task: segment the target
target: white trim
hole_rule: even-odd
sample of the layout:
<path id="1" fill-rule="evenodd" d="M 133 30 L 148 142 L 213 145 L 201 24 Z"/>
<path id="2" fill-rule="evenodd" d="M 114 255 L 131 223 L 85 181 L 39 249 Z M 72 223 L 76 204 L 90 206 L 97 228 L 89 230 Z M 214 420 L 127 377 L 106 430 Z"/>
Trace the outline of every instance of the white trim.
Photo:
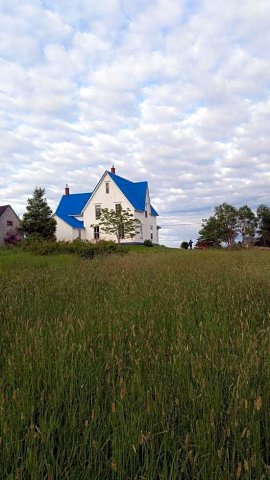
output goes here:
<path id="1" fill-rule="evenodd" d="M 129 204 L 130 206 L 130 210 L 135 211 L 135 209 L 133 205 L 130 202 L 126 196 L 113 179 L 111 176 L 110 178 L 121 194 L 126 200 Z M 107 172 L 106 170 L 95 188 L 92 194 L 92 195 L 89 200 L 88 204 L 89 204 L 94 195 L 98 189 L 102 181 L 103 181 L 106 174 L 109 174 L 108 170 Z M 87 203 L 84 208 L 85 209 L 87 205 Z M 117 203 L 121 203 L 119 202 L 114 202 Z"/>
<path id="2" fill-rule="evenodd" d="M 93 197 L 99 186 L 103 180 L 105 176 L 105 175 L 109 172 L 105 171 L 101 178 L 94 189 L 90 197 L 84 206 L 81 212 L 81 214 L 83 214 L 86 208 L 89 204 Z"/>

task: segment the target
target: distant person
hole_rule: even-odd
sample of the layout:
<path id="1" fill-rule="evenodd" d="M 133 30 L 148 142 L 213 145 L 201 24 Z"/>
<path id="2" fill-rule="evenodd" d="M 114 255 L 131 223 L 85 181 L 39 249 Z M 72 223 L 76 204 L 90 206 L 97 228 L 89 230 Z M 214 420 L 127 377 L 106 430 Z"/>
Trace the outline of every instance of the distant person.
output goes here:
<path id="1" fill-rule="evenodd" d="M 189 249 L 192 249 L 193 242 L 191 238 L 189 242 L 188 241 Z"/>

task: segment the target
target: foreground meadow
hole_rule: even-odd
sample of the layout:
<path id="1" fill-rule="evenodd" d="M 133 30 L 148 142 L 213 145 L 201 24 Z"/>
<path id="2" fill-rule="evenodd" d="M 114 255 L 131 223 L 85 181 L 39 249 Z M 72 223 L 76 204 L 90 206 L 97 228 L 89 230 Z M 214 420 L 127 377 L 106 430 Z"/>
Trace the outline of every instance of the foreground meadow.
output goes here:
<path id="1" fill-rule="evenodd" d="M 43 257 L 17 251 L 0 252 L 1 299 L 0 304 L 1 333 L 0 344 L 0 479 L 132 480 L 231 479 L 270 479 L 270 252 L 225 252 L 171 251 L 162 249 L 154 254 L 133 252 L 123 256 L 113 256 L 86 261 L 70 255 Z"/>

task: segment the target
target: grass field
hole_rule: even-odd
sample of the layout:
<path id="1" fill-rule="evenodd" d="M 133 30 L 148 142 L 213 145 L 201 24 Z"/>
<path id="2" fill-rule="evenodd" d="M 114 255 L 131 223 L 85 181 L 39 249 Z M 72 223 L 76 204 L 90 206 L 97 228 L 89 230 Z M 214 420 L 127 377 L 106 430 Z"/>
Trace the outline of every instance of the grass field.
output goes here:
<path id="1" fill-rule="evenodd" d="M 127 255 L 99 258 L 89 261 L 70 255 L 44 257 L 18 251 L 0 251 L 1 300 L 0 305 L 1 334 L 0 342 L 0 478 L 17 480 L 96 479 L 106 480 L 257 479 L 270 478 L 270 253 L 265 251 L 199 251 L 141 250 Z"/>

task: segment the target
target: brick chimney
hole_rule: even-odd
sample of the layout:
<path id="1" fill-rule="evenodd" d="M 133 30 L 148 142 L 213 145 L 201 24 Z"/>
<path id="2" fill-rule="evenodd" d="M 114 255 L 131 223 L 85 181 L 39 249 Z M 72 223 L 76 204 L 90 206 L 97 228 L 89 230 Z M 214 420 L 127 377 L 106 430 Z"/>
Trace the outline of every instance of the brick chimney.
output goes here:
<path id="1" fill-rule="evenodd" d="M 68 184 L 66 184 L 65 191 L 65 195 L 69 195 L 69 189 Z"/>
<path id="2" fill-rule="evenodd" d="M 115 168 L 113 164 L 111 168 L 111 173 L 115 174 Z"/>

